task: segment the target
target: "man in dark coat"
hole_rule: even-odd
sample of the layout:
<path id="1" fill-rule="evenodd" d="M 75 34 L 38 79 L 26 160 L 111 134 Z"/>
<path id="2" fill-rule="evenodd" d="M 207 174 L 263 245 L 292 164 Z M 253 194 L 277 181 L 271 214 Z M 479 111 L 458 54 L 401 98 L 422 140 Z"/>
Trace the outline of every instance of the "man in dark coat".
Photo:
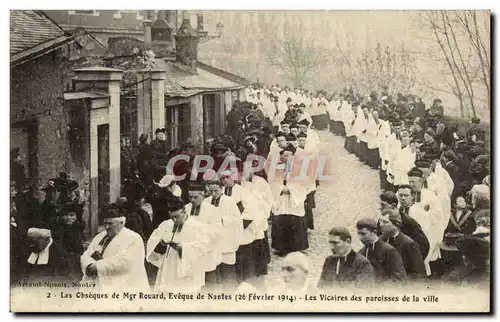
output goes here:
<path id="1" fill-rule="evenodd" d="M 57 215 L 58 211 L 56 202 L 55 198 L 56 190 L 55 184 L 53 180 L 49 180 L 46 185 L 42 189 L 45 194 L 45 198 L 40 207 L 41 216 L 43 221 L 50 227 L 53 227 L 57 219 Z"/>
<path id="2" fill-rule="evenodd" d="M 400 231 L 400 229 L 402 222 L 400 214 L 396 208 L 386 208 L 382 210 L 382 215 L 379 220 L 379 223 L 382 234 L 382 239 L 396 249 L 402 257 L 404 267 L 408 278 L 414 280 L 424 278 L 426 275 L 425 265 L 418 245 L 409 237 Z"/>
<path id="3" fill-rule="evenodd" d="M 459 167 L 456 163 L 456 156 L 453 150 L 448 150 L 443 152 L 441 156 L 441 163 L 446 171 L 447 171 L 454 184 L 453 193 L 452 191 L 451 200 L 455 200 L 459 196 L 460 192 L 460 172 Z"/>
<path id="4" fill-rule="evenodd" d="M 21 161 L 21 156 L 19 152 L 19 148 L 16 147 L 11 150 L 10 155 L 10 180 L 15 182 L 16 184 L 16 188 L 20 189 L 25 185 L 27 180 L 25 168 Z"/>
<path id="5" fill-rule="evenodd" d="M 166 141 L 165 132 L 166 132 L 165 128 L 159 128 L 155 130 L 156 139 L 151 142 L 150 146 L 152 155 L 152 159 L 153 165 L 155 169 L 155 174 L 157 170 L 158 171 L 162 170 L 162 174 L 165 174 L 166 168 L 168 161 L 169 149 Z"/>
<path id="6" fill-rule="evenodd" d="M 40 282 L 66 282 L 70 284 L 81 280 L 82 274 L 80 270 L 79 259 L 78 255 L 65 251 L 58 242 L 52 239 L 50 230 L 42 228 L 29 228 L 27 235 L 27 239 L 29 243 L 29 250 L 22 259 L 21 264 L 19 277 L 21 281 Z"/>
<path id="7" fill-rule="evenodd" d="M 466 135 L 468 143 L 469 142 L 486 141 L 486 134 L 485 130 L 481 127 L 480 123 L 480 119 L 476 117 L 473 117 L 471 121 L 472 125 L 468 130 Z"/>
<path id="8" fill-rule="evenodd" d="M 368 259 L 374 268 L 377 281 L 390 282 L 400 282 L 406 280 L 406 274 L 402 259 L 397 250 L 392 246 L 380 239 L 377 234 L 377 222 L 373 219 L 369 218 L 365 218 L 357 221 L 357 232 L 360 240 L 365 246 L 358 252 Z"/>
<path id="9" fill-rule="evenodd" d="M 239 111 L 240 107 L 240 103 L 237 99 L 233 104 L 231 109 L 226 116 L 226 132 L 228 133 L 232 133 L 236 130 L 238 121 L 240 120 Z"/>
<path id="10" fill-rule="evenodd" d="M 325 260 L 318 284 L 318 289 L 326 289 L 345 286 L 352 287 L 358 286 L 363 287 L 372 285 L 375 281 L 375 272 L 369 260 L 362 255 L 352 250 L 351 242 L 352 238 L 348 229 L 344 227 L 334 227 L 329 232 L 328 238 L 332 255 L 328 256 Z"/>
<path id="11" fill-rule="evenodd" d="M 152 149 L 148 143 L 148 134 L 141 134 L 137 150 L 138 152 L 136 160 L 137 167 L 140 178 L 147 188 L 153 183 L 153 171 L 152 167 L 153 157 Z"/>
<path id="12" fill-rule="evenodd" d="M 413 196 L 414 192 L 412 187 L 408 185 L 403 185 L 398 188 L 399 210 L 402 219 L 402 223 L 400 231 L 402 232 L 416 242 L 419 246 L 420 252 L 424 260 L 427 255 L 430 248 L 428 239 L 424 233 L 420 225 L 416 220 L 409 216 L 409 211 L 413 203 Z"/>
<path id="13" fill-rule="evenodd" d="M 152 218 L 144 208 L 145 200 L 145 192 L 143 188 L 140 184 L 136 184 L 135 192 L 132 196 L 133 198 L 131 201 L 130 208 L 127 215 L 125 227 L 139 234 L 143 240 L 145 244 L 146 244 L 153 230 L 153 225 Z"/>
<path id="14" fill-rule="evenodd" d="M 74 205 L 66 203 L 60 211 L 56 225 L 53 226 L 53 238 L 65 251 L 81 255 L 84 251 L 83 242 L 84 238 L 85 222 L 82 220 L 78 220 L 77 215 L 78 208 Z"/>
<path id="15" fill-rule="evenodd" d="M 490 275 L 490 243 L 486 240 L 482 238 L 473 236 L 468 236 L 457 239 L 455 243 L 461 254 L 463 263 L 447 275 L 444 279 L 445 282 L 455 283 L 468 285 L 473 284 L 484 283 L 485 287 L 489 285 Z"/>
<path id="16" fill-rule="evenodd" d="M 121 180 L 124 187 L 132 181 L 134 180 L 135 174 L 137 169 L 136 160 L 131 148 L 131 143 L 130 138 L 126 137 L 122 137 L 121 145 L 120 158 Z"/>

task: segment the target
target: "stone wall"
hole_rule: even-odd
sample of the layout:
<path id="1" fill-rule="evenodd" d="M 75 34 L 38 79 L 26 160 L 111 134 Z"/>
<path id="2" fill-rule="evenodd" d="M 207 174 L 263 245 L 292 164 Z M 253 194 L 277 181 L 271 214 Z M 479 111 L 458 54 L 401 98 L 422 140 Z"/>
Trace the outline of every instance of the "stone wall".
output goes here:
<path id="1" fill-rule="evenodd" d="M 36 124 L 36 131 L 31 139 L 36 152 L 37 160 L 35 166 L 35 172 L 41 181 L 55 177 L 61 171 L 68 171 L 69 163 L 68 116 L 64 110 L 63 94 L 64 84 L 63 69 L 58 67 L 62 65 L 62 60 L 60 51 L 55 51 L 49 54 L 15 67 L 11 69 L 10 98 L 11 126 L 18 126 L 24 122 L 31 121 Z"/>

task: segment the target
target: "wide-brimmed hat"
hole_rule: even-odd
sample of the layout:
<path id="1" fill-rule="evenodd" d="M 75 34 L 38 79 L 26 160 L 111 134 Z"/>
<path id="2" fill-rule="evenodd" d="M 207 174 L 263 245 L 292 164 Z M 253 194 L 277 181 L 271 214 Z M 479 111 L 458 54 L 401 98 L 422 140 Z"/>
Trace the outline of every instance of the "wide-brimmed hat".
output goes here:
<path id="1" fill-rule="evenodd" d="M 455 242 L 459 239 L 464 237 L 464 233 L 446 233 L 440 246 L 441 249 L 447 251 L 457 251 L 459 250 Z"/>

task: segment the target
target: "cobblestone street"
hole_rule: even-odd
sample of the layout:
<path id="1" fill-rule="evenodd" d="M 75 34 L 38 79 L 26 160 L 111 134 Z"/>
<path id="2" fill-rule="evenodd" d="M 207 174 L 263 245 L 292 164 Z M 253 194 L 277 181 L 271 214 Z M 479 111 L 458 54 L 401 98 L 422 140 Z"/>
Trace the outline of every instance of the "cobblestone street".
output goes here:
<path id="1" fill-rule="evenodd" d="M 316 193 L 316 209 L 314 209 L 314 230 L 309 230 L 309 249 L 304 252 L 309 256 L 311 267 L 310 282 L 315 284 L 319 278 L 324 260 L 327 256 L 331 254 L 328 242 L 328 231 L 334 226 L 345 226 L 350 230 L 353 237 L 354 250 L 361 249 L 361 244 L 356 233 L 355 227 L 357 220 L 365 216 L 374 216 L 378 210 L 380 190 L 378 172 L 359 162 L 355 155 L 348 154 L 344 147 L 344 138 L 335 135 L 327 131 L 317 131 L 320 138 L 320 152 L 325 155 L 333 170 L 333 181 L 322 182 Z M 272 254 L 268 278 L 273 279 L 278 277 L 280 265 L 282 258 L 276 255 Z"/>

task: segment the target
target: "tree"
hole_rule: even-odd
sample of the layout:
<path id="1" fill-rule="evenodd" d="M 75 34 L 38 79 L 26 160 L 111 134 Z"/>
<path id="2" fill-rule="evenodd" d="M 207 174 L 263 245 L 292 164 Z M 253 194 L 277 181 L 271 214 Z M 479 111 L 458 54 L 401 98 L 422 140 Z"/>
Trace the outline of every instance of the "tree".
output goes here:
<path id="1" fill-rule="evenodd" d="M 380 91 L 382 88 L 387 87 L 390 95 L 394 96 L 398 93 L 405 94 L 409 94 L 416 90 L 418 86 L 417 79 L 417 67 L 415 59 L 403 44 L 393 48 L 386 46 L 384 49 L 379 43 L 373 48 L 366 48 L 364 52 L 357 58 L 353 55 L 354 51 L 342 49 L 337 39 L 336 48 L 340 54 L 342 63 L 339 67 L 341 75 L 345 80 L 344 86 L 351 87 L 356 91 L 364 95 L 368 95 L 372 91 Z M 348 69 L 348 72 L 343 71 L 344 67 Z"/>
<path id="2" fill-rule="evenodd" d="M 424 23 L 432 32 L 434 41 L 438 46 L 448 71 L 443 73 L 443 77 L 460 104 L 461 115 L 469 114 L 469 108 L 475 118 L 477 114 L 477 104 L 482 101 L 477 93 L 485 91 L 489 108 L 490 104 L 490 54 L 486 39 L 489 32 L 489 23 L 482 29 L 478 23 L 478 11 L 446 11 L 442 10 L 422 12 L 421 17 Z M 447 81 L 451 76 L 452 82 Z M 487 22 L 487 17 L 482 17 Z M 483 89 L 480 88 L 482 83 Z"/>
<path id="3" fill-rule="evenodd" d="M 320 46 L 316 37 L 309 36 L 304 33 L 302 23 L 296 23 L 292 24 L 287 21 L 281 27 L 282 32 L 275 30 L 269 34 L 266 51 L 267 57 L 267 62 L 271 65 L 281 69 L 285 77 L 289 80 L 296 86 L 300 86 L 308 82 L 316 71 L 326 63 L 326 51 Z"/>

